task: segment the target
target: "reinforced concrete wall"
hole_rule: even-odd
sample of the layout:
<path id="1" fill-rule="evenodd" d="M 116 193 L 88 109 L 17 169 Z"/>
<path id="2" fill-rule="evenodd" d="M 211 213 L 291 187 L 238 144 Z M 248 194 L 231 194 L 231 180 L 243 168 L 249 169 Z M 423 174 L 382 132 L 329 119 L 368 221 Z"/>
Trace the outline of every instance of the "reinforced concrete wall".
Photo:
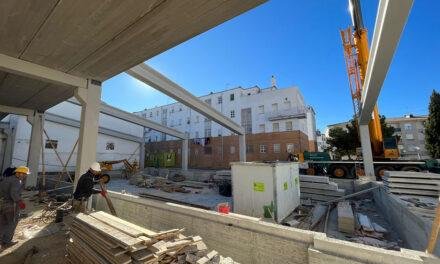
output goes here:
<path id="1" fill-rule="evenodd" d="M 435 263 L 433 259 L 428 258 L 421 252 L 391 251 L 339 240 L 327 238 L 325 234 L 287 227 L 262 221 L 257 218 L 234 214 L 223 215 L 216 212 L 170 203 L 163 202 L 119 193 L 109 192 L 111 198 L 119 217 L 134 223 L 156 231 L 178 228 L 185 228 L 186 235 L 200 235 L 209 248 L 217 250 L 220 254 L 231 257 L 236 261 L 243 263 L 269 264 L 290 263 L 389 263 L 397 264 L 416 263 Z M 94 198 L 94 206 L 96 210 L 108 211 L 105 200 L 100 196 Z"/>
<path id="2" fill-rule="evenodd" d="M 389 223 L 399 223 L 393 226 L 399 234 L 399 235 L 403 240 L 406 247 L 422 251 L 426 249 L 431 230 L 432 222 L 417 215 L 410 211 L 406 205 L 397 196 L 388 194 L 382 187 L 374 190 L 374 201 L 380 211 L 386 218 Z M 438 241 L 434 254 L 440 257 L 440 243 Z"/>

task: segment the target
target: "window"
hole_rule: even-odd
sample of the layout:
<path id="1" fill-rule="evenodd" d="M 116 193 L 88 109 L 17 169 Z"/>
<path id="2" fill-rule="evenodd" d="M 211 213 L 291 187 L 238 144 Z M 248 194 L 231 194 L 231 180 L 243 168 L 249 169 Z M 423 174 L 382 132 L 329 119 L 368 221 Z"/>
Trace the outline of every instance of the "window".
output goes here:
<path id="1" fill-rule="evenodd" d="M 260 153 L 267 153 L 267 146 L 265 145 L 261 145 L 259 146 L 260 148 Z"/>
<path id="2" fill-rule="evenodd" d="M 114 146 L 115 147 L 113 142 L 107 142 L 106 145 L 106 150 L 114 150 Z"/>
<path id="3" fill-rule="evenodd" d="M 191 123 L 190 118 L 191 117 L 187 117 L 186 119 L 186 123 L 189 124 Z"/>
<path id="4" fill-rule="evenodd" d="M 290 101 L 286 101 L 285 100 L 284 105 L 285 110 L 290 110 L 291 108 L 291 102 Z"/>
<path id="5" fill-rule="evenodd" d="M 199 123 L 199 116 L 196 116 L 196 119 L 195 123 Z"/>
<path id="6" fill-rule="evenodd" d="M 258 114 L 264 114 L 264 105 L 260 105 L 259 107 L 258 105 Z"/>
<path id="7" fill-rule="evenodd" d="M 179 119 L 178 121 L 178 125 L 181 126 L 182 124 L 182 119 Z"/>
<path id="8" fill-rule="evenodd" d="M 279 132 L 279 123 L 273 123 L 273 132 Z"/>
<path id="9" fill-rule="evenodd" d="M 235 95 L 234 94 L 230 94 L 230 101 L 234 101 L 235 97 Z"/>
<path id="10" fill-rule="evenodd" d="M 218 129 L 218 136 L 221 137 L 222 135 L 222 130 L 220 129 Z"/>
<path id="11" fill-rule="evenodd" d="M 412 124 L 408 123 L 405 123 L 404 126 L 404 130 L 412 130 Z"/>
<path id="12" fill-rule="evenodd" d="M 230 146 L 230 154 L 234 154 L 235 152 L 235 146 Z"/>
<path id="13" fill-rule="evenodd" d="M 183 111 L 182 110 L 182 107 L 179 107 L 179 112 Z"/>
<path id="14" fill-rule="evenodd" d="M 275 144 L 273 145 L 274 151 L 274 153 L 280 153 L 281 149 L 281 145 L 279 144 Z"/>
<path id="15" fill-rule="evenodd" d="M 205 146 L 204 149 L 204 154 L 207 155 L 211 155 L 212 153 L 212 147 L 210 146 Z"/>
<path id="16" fill-rule="evenodd" d="M 159 116 L 159 111 L 156 111 L 156 116 Z"/>
<path id="17" fill-rule="evenodd" d="M 246 147 L 246 153 L 253 153 L 254 151 L 253 145 L 249 144 L 247 144 Z"/>
<path id="18" fill-rule="evenodd" d="M 199 138 L 199 132 L 197 130 L 195 133 L 195 138 Z"/>
<path id="19" fill-rule="evenodd" d="M 217 98 L 218 104 L 222 104 L 222 97 L 221 96 Z"/>
<path id="20" fill-rule="evenodd" d="M 409 133 L 405 135 L 405 138 L 409 140 L 413 140 L 414 139 L 414 135 L 411 133 Z"/>
<path id="21" fill-rule="evenodd" d="M 58 141 L 59 140 L 46 140 L 45 147 L 47 149 L 57 149 Z"/>
<path id="22" fill-rule="evenodd" d="M 151 111 L 149 114 L 150 119 L 153 115 L 153 113 Z"/>
<path id="23" fill-rule="evenodd" d="M 230 112 L 230 116 L 231 118 L 235 118 L 235 110 L 231 110 Z"/>
<path id="24" fill-rule="evenodd" d="M 265 124 L 260 124 L 259 127 L 259 132 L 261 133 L 265 133 Z"/>
<path id="25" fill-rule="evenodd" d="M 211 99 L 206 99 L 205 102 L 206 103 L 209 105 L 211 105 Z"/>
<path id="26" fill-rule="evenodd" d="M 172 107 L 171 112 L 172 113 L 174 113 L 174 107 Z"/>
<path id="27" fill-rule="evenodd" d="M 146 118 L 146 113 L 143 113 L 142 116 L 144 118 Z"/>
<path id="28" fill-rule="evenodd" d="M 294 144 L 292 143 L 288 143 L 287 145 L 286 143 L 286 148 L 288 153 L 294 153 Z"/>
<path id="29" fill-rule="evenodd" d="M 285 123 L 286 129 L 286 131 L 292 131 L 293 129 L 292 121 L 288 121 Z"/>
<path id="30" fill-rule="evenodd" d="M 211 137 L 211 128 L 205 128 L 205 137 Z"/>
<path id="31" fill-rule="evenodd" d="M 273 104 L 272 105 L 272 111 L 274 112 L 278 112 L 278 105 L 279 104 L 275 103 Z"/>

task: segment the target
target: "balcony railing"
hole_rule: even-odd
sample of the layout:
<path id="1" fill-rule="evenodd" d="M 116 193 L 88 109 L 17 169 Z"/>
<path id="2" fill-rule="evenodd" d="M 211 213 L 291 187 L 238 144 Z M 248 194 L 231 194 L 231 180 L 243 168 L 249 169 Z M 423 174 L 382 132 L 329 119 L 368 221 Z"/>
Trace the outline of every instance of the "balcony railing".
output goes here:
<path id="1" fill-rule="evenodd" d="M 281 110 L 269 112 L 265 114 L 266 118 L 270 121 L 284 120 L 287 119 L 302 119 L 306 118 L 306 109 L 304 108 L 292 108 L 294 109 L 285 110 Z"/>

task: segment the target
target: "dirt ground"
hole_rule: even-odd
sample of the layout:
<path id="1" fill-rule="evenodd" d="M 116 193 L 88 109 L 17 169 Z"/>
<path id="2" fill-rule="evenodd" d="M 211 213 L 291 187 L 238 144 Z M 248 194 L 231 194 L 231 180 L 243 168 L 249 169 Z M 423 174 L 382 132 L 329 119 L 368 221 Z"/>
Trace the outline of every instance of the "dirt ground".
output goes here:
<path id="1" fill-rule="evenodd" d="M 30 264 L 55 264 L 68 263 L 65 259 L 65 248 L 68 226 L 71 219 L 70 217 L 65 217 L 63 223 L 54 223 L 52 218 L 41 218 L 42 210 L 38 208 L 32 208 L 34 211 L 28 213 L 28 216 L 21 219 L 17 227 L 13 240 L 18 242 L 17 244 L 9 248 L 0 251 L 0 264 L 19 264 L 23 263 Z M 30 254 L 33 250 L 34 247 L 36 250 L 36 254 Z"/>

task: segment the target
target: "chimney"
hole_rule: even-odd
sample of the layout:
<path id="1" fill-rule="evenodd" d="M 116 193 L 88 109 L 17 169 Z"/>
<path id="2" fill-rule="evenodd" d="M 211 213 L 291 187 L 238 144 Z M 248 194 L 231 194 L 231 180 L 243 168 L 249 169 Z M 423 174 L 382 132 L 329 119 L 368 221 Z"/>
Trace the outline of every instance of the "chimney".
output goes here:
<path id="1" fill-rule="evenodd" d="M 271 78 L 271 87 L 276 88 L 277 84 L 276 83 L 276 79 L 274 75 L 272 75 Z"/>

